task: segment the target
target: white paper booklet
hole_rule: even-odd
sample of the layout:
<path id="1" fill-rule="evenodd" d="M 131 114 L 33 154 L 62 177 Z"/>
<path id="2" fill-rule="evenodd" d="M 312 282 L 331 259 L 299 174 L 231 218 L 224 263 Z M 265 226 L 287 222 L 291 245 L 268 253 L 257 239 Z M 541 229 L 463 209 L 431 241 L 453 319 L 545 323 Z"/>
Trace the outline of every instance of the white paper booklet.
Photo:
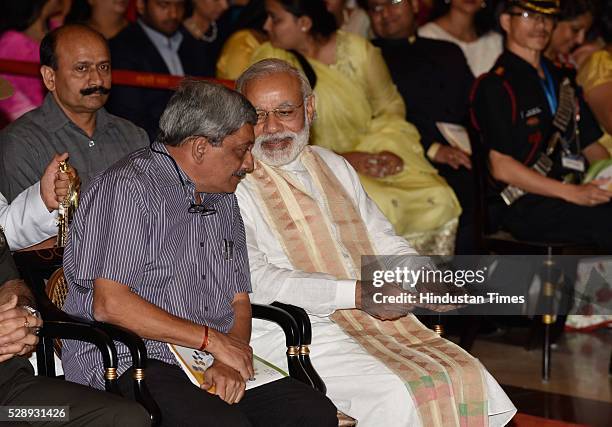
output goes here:
<path id="1" fill-rule="evenodd" d="M 436 125 L 440 132 L 449 143 L 452 146 L 459 149 L 464 152 L 470 155 L 472 154 L 471 150 L 471 146 L 468 134 L 466 128 L 458 124 L 449 123 L 441 122 L 437 122 Z"/>
<path id="2" fill-rule="evenodd" d="M 214 358 L 211 354 L 197 350 L 173 344 L 167 344 L 183 370 L 192 382 L 199 387 L 204 382 L 205 376 L 205 371 L 214 363 Z M 254 355 L 253 360 L 255 375 L 253 380 L 248 380 L 246 384 L 246 390 L 254 388 L 283 378 L 289 375 L 285 371 L 258 356 Z"/>
<path id="3" fill-rule="evenodd" d="M 593 180 L 598 180 L 603 179 L 607 181 L 600 185 L 600 189 L 601 188 L 608 191 L 612 191 L 612 160 L 610 159 L 595 161 L 589 168 L 584 178 L 584 182 L 587 183 Z"/>

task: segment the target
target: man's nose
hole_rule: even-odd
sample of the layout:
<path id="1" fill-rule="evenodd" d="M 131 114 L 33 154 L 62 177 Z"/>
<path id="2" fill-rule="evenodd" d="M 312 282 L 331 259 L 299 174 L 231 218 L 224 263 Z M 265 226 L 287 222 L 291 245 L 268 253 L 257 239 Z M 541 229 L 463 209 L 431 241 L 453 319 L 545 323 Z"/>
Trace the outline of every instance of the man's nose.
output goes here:
<path id="1" fill-rule="evenodd" d="M 89 82 L 88 82 L 90 86 L 102 86 L 103 84 L 103 79 L 99 69 L 95 66 L 94 66 L 90 68 L 89 77 Z"/>
<path id="2" fill-rule="evenodd" d="M 242 167 L 245 170 L 249 173 L 253 172 L 254 168 L 254 159 L 251 151 L 249 150 L 246 154 L 243 162 Z"/>
<path id="3" fill-rule="evenodd" d="M 263 123 L 265 133 L 270 134 L 275 133 L 281 130 L 282 130 L 282 125 L 279 120 L 273 112 L 268 112 L 267 116 L 266 116 L 264 124 Z"/>
<path id="4" fill-rule="evenodd" d="M 263 27 L 264 31 L 268 33 L 269 34 L 271 30 L 271 18 L 268 16 L 266 19 Z"/>
<path id="5" fill-rule="evenodd" d="M 381 17 L 386 20 L 387 19 L 388 19 L 390 12 L 390 8 L 388 4 L 384 4 L 380 13 Z"/>
<path id="6" fill-rule="evenodd" d="M 182 19 L 183 12 L 183 8 L 182 4 L 178 3 L 174 3 L 169 6 L 168 13 L 168 17 L 169 19 L 178 20 Z"/>

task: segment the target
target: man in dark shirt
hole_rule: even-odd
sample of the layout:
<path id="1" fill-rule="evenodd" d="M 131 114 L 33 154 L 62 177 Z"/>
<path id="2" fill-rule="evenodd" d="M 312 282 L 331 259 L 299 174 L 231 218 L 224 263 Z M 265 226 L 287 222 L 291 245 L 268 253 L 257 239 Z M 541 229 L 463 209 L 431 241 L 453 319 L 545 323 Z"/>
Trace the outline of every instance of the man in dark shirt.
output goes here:
<path id="1" fill-rule="evenodd" d="M 78 171 L 83 188 L 94 175 L 108 167 L 127 154 L 148 144 L 148 139 L 144 131 L 127 121 L 106 112 L 104 108 L 111 85 L 111 72 L 110 55 L 106 41 L 99 33 L 83 25 L 69 25 L 57 29 L 46 35 L 41 44 L 41 72 L 45 86 L 49 91 L 42 106 L 24 115 L 0 132 L 0 192 L 11 202 L 24 190 L 38 181 L 43 174 L 49 161 L 56 154 L 68 152 L 70 164 Z"/>
<path id="2" fill-rule="evenodd" d="M 204 50 L 195 38 L 187 36 L 179 30 L 185 14 L 185 0 L 139 0 L 137 4 L 139 17 L 137 22 L 131 24 L 110 41 L 113 68 L 185 76 L 203 76 L 214 77 L 215 63 L 208 51 Z M 115 86 L 112 90 L 108 108 L 112 113 L 129 120 L 145 129 L 151 140 L 155 140 L 159 119 L 172 94 L 172 90 L 142 88 L 126 86 Z"/>
<path id="3" fill-rule="evenodd" d="M 406 119 L 417 127 L 421 136 L 421 142 L 428 157 L 435 165 L 439 172 L 450 184 L 458 198 L 462 208 L 456 246 L 456 253 L 470 252 L 473 248 L 473 233 L 471 224 L 473 220 L 473 179 L 470 172 L 471 162 L 469 153 L 450 144 L 438 128 L 437 123 L 444 123 L 464 126 L 467 124 L 469 91 L 474 79 L 460 48 L 452 43 L 419 37 L 416 32 L 416 22 L 415 15 L 418 11 L 418 0 L 407 0 L 391 5 L 388 0 L 366 0 L 367 8 L 376 38 L 372 43 L 380 48 L 395 83 L 406 104 Z"/>
<path id="4" fill-rule="evenodd" d="M 43 325 L 35 306 L 35 301 L 29 289 L 19 278 L 15 265 L 11 257 L 4 233 L 0 230 L 0 404 L 3 408 L 2 415 L 8 417 L 7 407 L 36 408 L 54 406 L 68 406 L 68 420 L 63 420 L 54 424 L 60 426 L 150 426 L 149 416 L 141 406 L 134 402 L 123 399 L 115 395 L 57 379 L 35 376 L 32 366 L 25 356 L 32 352 L 38 340 L 35 331 Z M 19 421 L 33 421 L 33 418 L 23 419 L 14 418 L 2 420 L 16 423 L 11 425 L 21 425 Z"/>
<path id="5" fill-rule="evenodd" d="M 245 381 L 253 376 L 252 350 L 249 344 L 251 331 L 250 278 L 244 226 L 234 191 L 243 176 L 252 170 L 253 125 L 258 121 L 254 109 L 242 95 L 216 84 L 187 81 L 172 96 L 160 121 L 160 135 L 151 147 L 135 152 L 100 175 L 84 193 L 72 226 L 64 257 L 64 270 L 70 288 L 64 309 L 71 314 L 117 324 L 133 331 L 145 339 L 148 357 L 147 386 L 161 408 L 164 425 L 188 425 L 197 420 L 198 424 L 221 426 L 277 425 L 322 426 L 337 425 L 336 410 L 324 395 L 289 377 L 245 392 Z M 62 354 L 66 377 L 73 381 L 102 388 L 102 378 L 94 376 L 90 370 L 100 364 L 92 345 L 66 340 Z M 210 352 L 215 358 L 213 365 L 206 370 L 206 383 L 196 388 L 178 365 L 167 343 Z M 117 344 L 119 384 L 127 394 L 134 383 L 128 370 L 130 357 L 127 347 Z M 215 386 L 215 395 L 206 391 Z"/>
<path id="6" fill-rule="evenodd" d="M 500 224 L 519 239 L 572 242 L 597 245 L 606 249 L 612 249 L 612 192 L 599 187 L 605 182 L 581 184 L 580 177 L 589 163 L 609 157 L 608 151 L 596 141 L 603 135 L 568 71 L 558 68 L 541 54 L 549 40 L 559 8 L 558 0 L 515 0 L 507 4 L 500 18 L 501 25 L 507 35 L 506 48 L 491 71 L 475 83 L 473 94 L 474 125 L 480 132 L 488 158 L 490 173 L 496 182 L 492 189 L 491 212 L 501 212 Z M 572 183 L 562 183 L 570 174 L 578 178 Z M 502 199 L 509 205 L 506 209 Z"/>

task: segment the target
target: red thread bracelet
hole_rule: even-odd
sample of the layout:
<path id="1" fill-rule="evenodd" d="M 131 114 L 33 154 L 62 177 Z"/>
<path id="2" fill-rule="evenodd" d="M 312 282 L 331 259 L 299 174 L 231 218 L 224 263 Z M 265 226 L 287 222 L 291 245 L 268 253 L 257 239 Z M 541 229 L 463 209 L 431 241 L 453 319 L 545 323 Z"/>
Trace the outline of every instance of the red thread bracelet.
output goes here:
<path id="1" fill-rule="evenodd" d="M 204 327 L 205 329 L 203 340 L 203 341 L 199 349 L 199 351 L 204 351 L 208 345 L 209 343 L 209 327 L 205 325 Z"/>

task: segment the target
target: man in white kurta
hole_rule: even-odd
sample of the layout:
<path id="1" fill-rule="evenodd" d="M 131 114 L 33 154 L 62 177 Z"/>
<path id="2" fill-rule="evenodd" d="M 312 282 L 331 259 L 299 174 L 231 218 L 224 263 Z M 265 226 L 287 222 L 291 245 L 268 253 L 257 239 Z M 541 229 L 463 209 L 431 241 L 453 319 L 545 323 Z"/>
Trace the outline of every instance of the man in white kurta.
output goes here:
<path id="1" fill-rule="evenodd" d="M 253 287 L 252 302 L 268 304 L 276 301 L 300 306 L 308 312 L 312 326 L 311 358 L 315 368 L 327 386 L 327 394 L 340 410 L 357 419 L 360 427 L 377 426 L 416 426 L 421 424 L 408 389 L 402 380 L 376 358 L 368 353 L 328 317 L 336 310 L 356 308 L 356 289 L 361 283 L 356 280 L 341 280 L 325 273 L 309 273 L 296 269 L 291 263 L 274 229 L 270 225 L 262 207 L 263 203 L 252 178 L 247 178 L 239 186 L 236 192 L 245 225 Z M 319 204 L 324 215 L 327 211 L 324 200 L 307 169 L 301 161 L 303 149 L 308 141 L 309 125 L 314 116 L 314 101 L 305 78 L 296 71 L 288 70 L 277 60 L 271 60 L 268 66 L 251 67 L 238 82 L 238 87 L 256 108 L 261 122 L 254 128 L 257 139 L 252 153 L 256 159 L 290 173 Z M 332 170 L 358 210 L 377 253 L 392 255 L 417 254 L 404 239 L 395 235 L 393 227 L 363 190 L 357 173 L 343 158 L 321 147 L 310 148 Z M 268 323 L 254 320 L 251 344 L 256 354 L 280 366 L 286 366 L 283 331 Z M 505 425 L 517 411 L 504 392 L 486 370 L 484 374 L 487 389 L 489 425 Z M 297 90 L 297 99 L 304 99 L 302 107 L 293 99 Z M 339 238 L 337 229 L 332 229 L 335 238 Z M 360 272 L 354 271 L 351 277 L 358 277 Z"/>

